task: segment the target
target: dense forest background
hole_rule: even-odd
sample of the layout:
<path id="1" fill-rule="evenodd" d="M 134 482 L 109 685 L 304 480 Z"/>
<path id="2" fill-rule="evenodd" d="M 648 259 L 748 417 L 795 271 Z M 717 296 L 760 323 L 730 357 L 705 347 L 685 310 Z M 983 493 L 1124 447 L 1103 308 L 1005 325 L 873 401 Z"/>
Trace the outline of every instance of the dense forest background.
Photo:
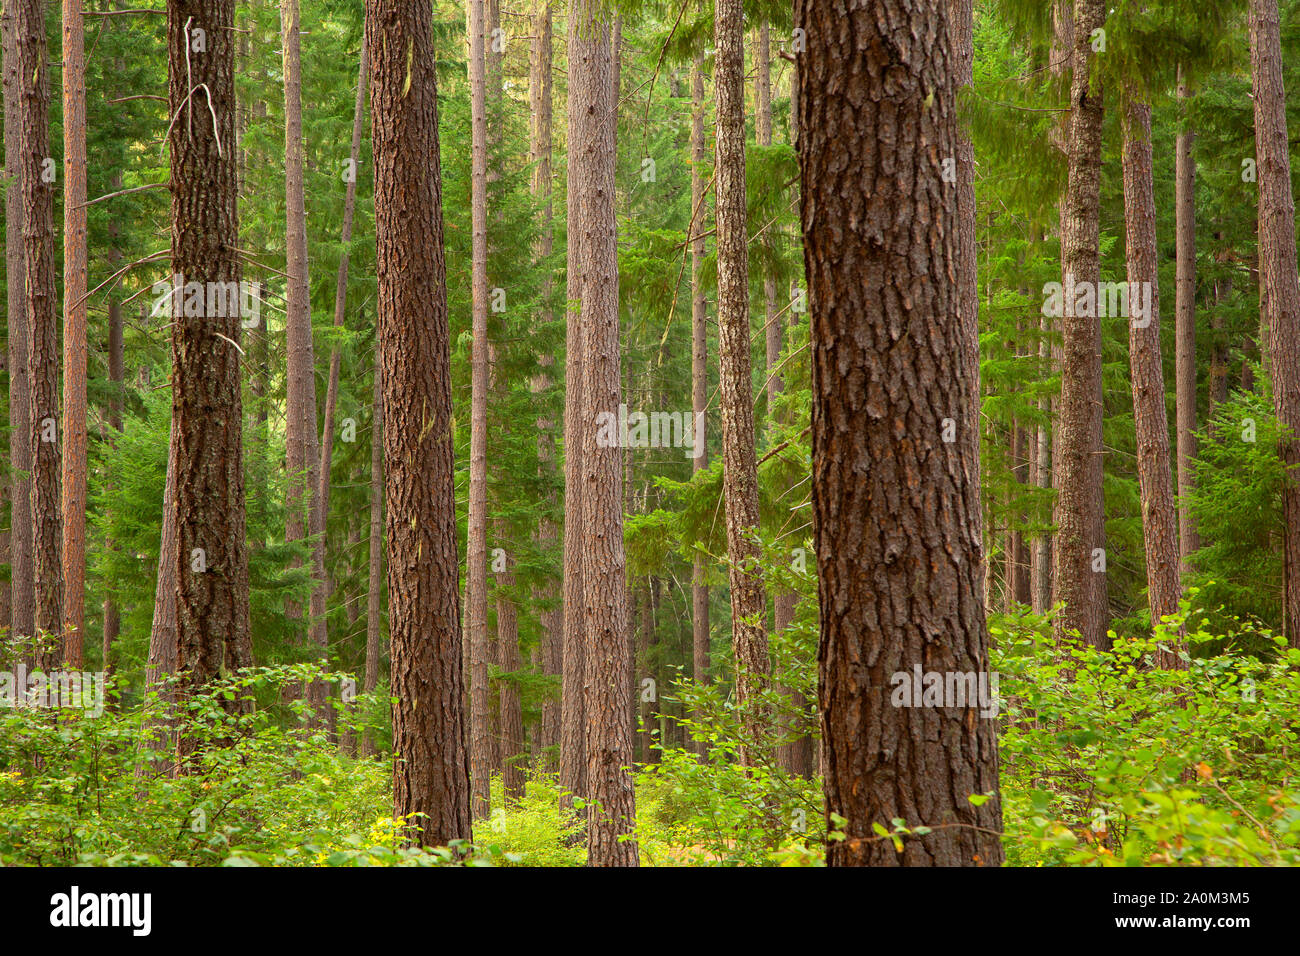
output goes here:
<path id="1" fill-rule="evenodd" d="M 199 694 L 177 679 L 177 567 L 209 556 L 169 553 L 166 514 L 177 511 L 173 414 L 175 230 L 171 140 L 208 127 L 207 110 L 169 99 L 169 24 L 203 3 L 92 0 L 70 26 L 66 9 L 27 0 L 4 9 L 8 358 L 0 384 L 7 448 L 0 540 L 7 664 L 108 673 L 103 715 L 52 719 L 33 709 L 0 710 L 0 859 L 7 863 L 584 863 L 820 865 L 835 848 L 870 840 L 900 861 L 1035 864 L 1272 864 L 1300 862 L 1300 791 L 1294 777 L 1300 671 L 1286 560 L 1300 515 L 1286 514 L 1291 430 L 1279 422 L 1275 371 L 1294 376 L 1300 340 L 1278 357 L 1261 303 L 1261 180 L 1251 54 L 1251 2 L 979 0 L 966 9 L 970 79 L 961 79 L 961 40 L 943 43 L 946 108 L 974 151 L 928 157 L 954 190 L 973 181 L 973 337 L 930 340 L 978 368 L 978 407 L 951 390 L 938 416 L 971 449 L 983 606 L 978 669 L 996 676 L 996 733 L 940 800 L 938 777 L 901 784 L 902 801 L 852 823 L 827 799 L 855 736 L 828 711 L 826 541 L 814 537 L 817 310 L 804 231 L 817 217 L 809 170 L 853 149 L 800 128 L 799 73 L 819 43 L 809 14 L 775 2 L 432 2 L 427 72 L 397 49 L 398 102 L 436 78 L 436 179 L 440 181 L 463 708 L 472 831 L 434 840 L 393 796 L 394 711 L 426 704 L 390 682 L 391 524 L 385 526 L 385 427 L 376 173 L 363 5 L 345 0 L 242 0 L 233 6 L 232 48 L 238 229 L 228 240 L 247 284 L 238 345 L 250 669 L 217 668 Z M 623 542 L 620 611 L 587 652 L 606 654 L 627 771 L 605 792 L 585 776 L 605 732 L 577 706 L 596 671 L 566 669 L 570 573 L 586 559 L 572 527 L 574 494 L 611 497 Z M 613 225 L 616 261 L 613 338 L 574 342 L 576 240 L 602 222 L 573 196 L 583 121 L 610 134 Z M 52 309 L 63 312 L 42 366 L 29 304 L 35 227 L 23 220 L 22 147 L 31 77 L 48 87 Z M 574 377 L 618 392 L 614 483 L 582 488 L 567 474 Z M 1151 309 L 1087 314 L 1049 290 L 1086 274 L 1087 220 L 1095 232 L 1094 282 L 1149 283 Z M 1300 3 L 1277 0 L 1286 132 L 1300 128 Z M 1093 168 L 1083 161 L 1079 83 L 1104 85 Z M 577 71 L 572 16 L 606 36 L 605 72 Z M 43 15 L 49 68 L 29 75 L 15 16 Z M 610 130 L 585 121 L 577 76 L 609 78 Z M 32 406 L 62 395 L 55 445 L 31 430 Z M 955 819 L 1002 836 L 947 848 L 936 833 Z M 69 26 L 83 34 L 82 74 L 70 86 Z M 1097 176 L 1091 214 L 1073 192 L 1087 167 Z M 414 342 L 436 309 L 402 315 Z M 61 578 L 55 619 L 46 619 L 49 574 Z M 429 165 L 430 155 L 397 155 L 395 167 Z M 620 819 L 611 834 L 592 822 L 607 810 Z M 85 151 L 66 152 L 72 123 Z"/>

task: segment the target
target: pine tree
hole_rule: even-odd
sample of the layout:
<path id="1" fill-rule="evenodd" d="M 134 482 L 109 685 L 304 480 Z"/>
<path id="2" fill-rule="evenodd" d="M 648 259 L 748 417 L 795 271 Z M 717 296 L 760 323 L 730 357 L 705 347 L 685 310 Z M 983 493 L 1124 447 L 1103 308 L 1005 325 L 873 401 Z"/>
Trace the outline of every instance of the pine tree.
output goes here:
<path id="1" fill-rule="evenodd" d="M 1267 325 L 1274 403 L 1278 421 L 1293 433 L 1282 441 L 1280 453 L 1289 469 L 1300 462 L 1300 386 L 1300 274 L 1297 270 L 1294 203 L 1292 193 L 1277 0 L 1251 0 L 1249 21 L 1259 198 L 1260 321 Z M 1300 647 L 1300 484 L 1291 473 L 1283 490 L 1284 623 L 1291 647 Z"/>
<path id="2" fill-rule="evenodd" d="M 964 335 L 952 283 L 926 278 L 956 274 L 956 196 L 943 179 L 942 159 L 957 147 L 956 89 L 947 14 L 942 0 L 855 2 L 838 9 L 797 0 L 794 24 L 807 31 L 797 98 L 804 240 L 811 309 L 813 502 L 821 614 L 819 662 L 828 829 L 845 835 L 827 843 L 828 865 L 941 866 L 999 865 L 1003 859 L 997 801 L 974 807 L 966 797 L 997 791 L 996 725 L 977 713 L 976 705 L 916 708 L 891 706 L 892 673 L 922 669 L 977 674 L 988 670 L 988 642 L 980 582 L 979 498 L 969 441 L 942 441 L 944 412 L 954 422 L 970 421 L 972 365 L 951 343 Z M 901 853 L 872 830 L 897 818 L 910 825 L 946 824 L 904 842 Z M 887 140 L 877 135 L 887 116 L 897 133 Z"/>
<path id="3" fill-rule="evenodd" d="M 69 667 L 80 668 L 84 665 L 87 474 L 87 213 L 86 96 L 84 41 L 81 0 L 63 0 L 63 89 L 65 181 L 64 188 L 64 352 L 62 496 L 63 536 L 62 546 L 64 601 L 63 638 L 65 659 Z"/>
<path id="4" fill-rule="evenodd" d="M 365 14 L 375 171 L 379 336 L 383 389 L 391 687 L 397 701 L 393 713 L 395 816 L 417 813 L 420 842 L 443 846 L 455 839 L 471 839 L 470 786 L 462 687 L 447 295 L 442 226 L 437 97 L 430 5 L 414 0 L 366 0 Z"/>

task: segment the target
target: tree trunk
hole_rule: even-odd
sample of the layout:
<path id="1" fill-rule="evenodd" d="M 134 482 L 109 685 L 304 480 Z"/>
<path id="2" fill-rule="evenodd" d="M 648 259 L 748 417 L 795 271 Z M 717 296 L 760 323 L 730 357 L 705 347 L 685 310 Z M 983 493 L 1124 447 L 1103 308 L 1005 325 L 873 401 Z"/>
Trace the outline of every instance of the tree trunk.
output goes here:
<path id="1" fill-rule="evenodd" d="M 310 643 L 313 655 L 323 664 L 328 652 L 324 583 L 324 519 L 318 489 L 319 452 L 317 434 L 314 350 L 311 318 L 304 193 L 299 0 L 281 0 L 285 113 L 286 245 L 287 269 L 286 319 L 287 364 L 286 381 L 286 461 L 289 480 L 286 537 L 288 543 L 315 536 L 311 551 L 313 587 L 310 600 Z M 313 681 L 307 691 L 311 726 L 320 726 L 325 718 L 327 686 L 324 681 Z"/>
<path id="2" fill-rule="evenodd" d="M 490 811 L 490 781 L 492 754 L 490 723 L 486 579 L 487 565 L 486 542 L 486 406 L 488 385 L 486 197 L 487 181 L 487 126 L 485 93 L 484 0 L 471 0 L 468 7 L 470 48 L 468 69 L 471 94 L 472 136 L 472 319 L 471 426 L 467 567 L 468 605 L 467 629 L 470 646 L 471 675 L 470 712 L 471 766 L 474 820 L 485 819 Z"/>
<path id="3" fill-rule="evenodd" d="M 177 668 L 177 566 L 176 506 L 178 437 L 174 419 L 169 428 L 169 443 L 161 525 L 154 609 L 152 620 L 147 668 L 147 685 L 151 688 L 160 681 L 175 673 Z"/>
<path id="4" fill-rule="evenodd" d="M 63 127 L 65 168 L 64 207 L 64 352 L 62 497 L 63 531 L 62 549 L 64 600 L 63 639 L 65 661 L 69 667 L 79 669 L 84 665 L 87 472 L 87 221 L 86 102 L 84 40 L 81 0 L 62 0 L 63 69 Z"/>
<path id="5" fill-rule="evenodd" d="M 1153 626 L 1167 615 L 1177 613 L 1180 589 L 1176 523 L 1160 341 L 1157 249 L 1151 132 L 1151 108 L 1147 103 L 1129 101 L 1123 118 L 1124 136 L 1123 172 L 1126 230 L 1127 276 L 1131 290 L 1147 285 L 1151 290 L 1148 315 L 1129 318 L 1130 356 L 1137 457 L 1150 612 Z M 1177 670 L 1184 665 L 1175 646 L 1157 653 L 1159 666 Z"/>
<path id="6" fill-rule="evenodd" d="M 346 184 L 344 215 L 342 227 L 342 251 L 337 275 L 334 314 L 334 328 L 343 328 L 346 307 L 347 285 L 356 195 L 356 182 L 363 128 L 365 100 L 366 49 L 363 35 L 359 56 L 360 66 L 355 104 L 349 167 L 350 175 Z M 324 533 L 328 522 L 331 487 L 331 471 L 334 428 L 338 399 L 341 358 L 341 351 L 336 345 L 331 352 L 326 398 L 323 413 L 316 501 L 319 506 L 321 539 L 319 547 L 323 564 L 326 546 Z M 329 581 L 325 581 L 322 597 L 322 613 Z"/>
<path id="7" fill-rule="evenodd" d="M 23 88 L 18 41 L 18 18 L 13 4 L 6 4 L 1 15 L 3 24 L 5 177 L 6 260 L 7 290 L 10 452 L 11 639 L 20 643 L 31 639 L 34 633 L 34 600 L 31 465 L 29 342 L 25 288 L 25 247 L 23 219 L 24 207 L 21 97 Z M 30 647 L 22 652 L 29 666 L 32 662 Z"/>
<path id="8" fill-rule="evenodd" d="M 708 334 L 707 303 L 703 287 L 702 276 L 705 254 L 704 226 L 705 216 L 705 164 L 707 160 L 704 133 L 704 81 L 701 58 L 696 58 L 691 68 L 692 104 L 691 148 L 692 217 L 688 227 L 691 238 L 692 360 L 692 409 L 698 433 L 694 437 L 700 453 L 693 461 L 693 475 L 708 467 L 707 438 L 708 372 L 707 338 Z M 709 594 L 704 558 L 696 551 L 692 567 L 692 639 L 693 679 L 701 684 L 708 682 L 710 662 Z M 707 754 L 707 744 L 698 740 L 694 747 L 700 756 Z"/>
<path id="9" fill-rule="evenodd" d="M 177 546 L 173 572 L 176 589 L 177 667 L 184 691 L 192 693 L 220 675 L 252 664 L 242 442 L 239 308 L 215 309 L 218 315 L 189 315 L 176 294 L 172 302 L 172 415 L 175 432 L 175 530 Z M 238 236 L 234 66 L 234 0 L 168 0 L 169 114 L 178 117 L 169 132 L 171 163 L 172 273 L 208 289 L 239 287 L 242 269 L 234 243 Z M 196 57 L 188 51 L 202 29 L 207 53 Z M 181 758 L 191 754 L 192 742 L 183 736 L 178 747 Z M 198 84 L 206 84 L 205 102 L 193 93 Z"/>
<path id="10" fill-rule="evenodd" d="M 1300 277 L 1297 272 L 1294 202 L 1292 192 L 1277 0 L 1251 0 L 1250 11 L 1251 56 L 1259 198 L 1259 245 L 1261 312 L 1267 325 L 1275 409 L 1278 421 L 1295 435 L 1300 434 Z M 1291 647 L 1300 647 L 1300 487 L 1292 471 L 1283 491 L 1285 610 L 1285 627 Z M 1289 470 L 1300 466 L 1300 439 L 1292 437 L 1283 442 L 1280 452 Z"/>
<path id="11" fill-rule="evenodd" d="M 584 693 L 586 648 L 583 602 L 583 549 L 586 491 L 583 485 L 583 459 L 586 418 L 590 413 L 585 391 L 583 309 L 574 307 L 582 295 L 582 280 L 578 198 L 580 183 L 572 145 L 578 143 L 571 125 L 583 103 L 571 78 L 568 86 L 567 113 L 570 119 L 567 183 L 566 351 L 564 433 L 564 523 L 562 595 L 563 629 L 560 774 L 561 806 L 570 807 L 572 796 L 587 797 L 586 718 Z M 569 71 L 577 59 L 571 45 L 569 51 Z M 574 39 L 574 16 L 570 16 L 569 43 Z"/>
<path id="12" fill-rule="evenodd" d="M 121 303 L 114 296 L 109 304 L 108 368 L 110 385 L 113 390 L 109 400 L 107 416 L 107 440 L 112 447 L 116 447 L 117 435 L 123 431 L 122 408 L 122 390 L 124 379 L 124 327 Z M 111 659 L 112 647 L 120 632 L 120 615 L 112 590 L 106 590 L 103 603 L 102 666 L 106 671 L 111 670 Z M 105 542 L 106 550 L 115 550 L 114 542 L 110 539 Z M 109 261 L 115 263 L 120 257 L 115 250 Z"/>
<path id="13" fill-rule="evenodd" d="M 760 695 L 768 679 L 769 667 L 765 622 L 766 594 L 760 566 L 759 521 L 751 373 L 746 210 L 743 12 L 741 0 L 718 0 L 715 13 L 716 160 L 715 164 L 720 397 L 724 467 L 723 485 L 727 528 L 733 647 L 736 671 L 735 700 L 742 713 L 750 746 L 742 748 L 742 763 L 758 760 L 764 726 Z"/>
<path id="14" fill-rule="evenodd" d="M 1175 203 L 1176 233 L 1176 318 L 1175 343 L 1178 515 L 1180 570 L 1184 575 L 1189 571 L 1188 556 L 1200 546 L 1190 499 L 1195 489 L 1193 465 L 1196 453 L 1197 401 L 1195 341 L 1195 165 L 1191 152 L 1193 136 L 1182 115 L 1176 140 Z M 1177 93 L 1180 104 L 1187 98 L 1187 87 L 1179 68 Z"/>
<path id="15" fill-rule="evenodd" d="M 517 683 L 508 679 L 499 681 L 500 736 L 504 797 L 507 802 L 516 803 L 523 798 L 525 787 L 524 761 L 526 757 L 521 703 Z M 511 589 L 515 586 L 514 559 L 507 548 L 505 559 L 505 570 L 498 575 L 496 591 L 498 666 L 502 673 L 517 673 L 524 667 L 520 656 L 517 609 L 512 597 L 500 589 Z M 505 542 L 503 522 L 497 522 L 497 541 Z"/>
<path id="16" fill-rule="evenodd" d="M 436 82 L 430 5 L 419 0 L 366 0 L 366 25 L 374 153 L 379 327 L 382 364 L 386 489 L 391 688 L 397 699 L 393 714 L 395 815 L 421 812 L 420 840 L 427 845 L 444 845 L 454 839 L 472 839 L 468 754 L 466 750 L 461 667 L 449 336 L 442 223 Z"/>
<path id="17" fill-rule="evenodd" d="M 584 491 L 582 553 L 586 737 L 588 808 L 588 864 L 594 866 L 636 866 L 640 860 L 636 841 L 628 838 L 635 826 L 635 798 L 631 774 L 632 742 L 628 719 L 633 663 L 627 639 L 628 608 L 623 533 L 621 448 L 597 441 L 599 413 L 617 414 L 621 399 L 618 279 L 615 204 L 617 102 L 614 96 L 609 16 L 600 0 L 577 0 L 572 10 L 569 35 L 571 108 L 570 163 L 577 189 L 577 217 L 569 228 L 579 236 L 578 267 L 581 273 L 582 370 L 587 411 L 580 421 Z"/>
<path id="18" fill-rule="evenodd" d="M 530 159 L 533 165 L 532 195 L 542 211 L 535 254 L 537 262 L 548 263 L 553 252 L 552 218 L 552 33 L 553 9 L 549 0 L 540 0 L 533 8 L 533 35 L 530 62 Z M 557 597 L 555 581 L 549 580 L 535 592 L 541 609 L 539 616 L 542 633 L 540 662 L 542 673 L 559 678 L 563 671 L 563 611 L 549 606 Z M 537 741 L 539 754 L 552 754 L 560 741 L 560 700 L 549 696 L 544 702 Z M 548 485 L 556 470 L 554 422 L 546 417 L 538 420 L 538 452 L 540 476 Z M 537 538 L 539 548 L 548 553 L 553 552 L 558 536 L 555 523 L 547 514 L 539 519 Z M 534 390 L 541 394 L 550 388 L 554 355 L 538 355 L 539 372 L 534 382 Z M 549 303 L 552 291 L 552 272 L 547 265 L 543 288 L 543 301 Z M 543 328 L 555 319 L 550 309 L 544 306 L 537 318 Z M 558 762 L 548 755 L 541 766 L 548 770 L 558 769 Z M 548 507 L 556 504 L 555 494 L 548 493 Z"/>
<path id="19" fill-rule="evenodd" d="M 383 411 L 382 366 L 377 348 L 373 379 L 370 493 L 369 506 L 369 539 L 365 675 L 364 692 L 371 693 L 377 687 L 381 638 L 381 602 L 383 549 Z M 369 757 L 375 753 L 371 731 L 367 728 L 362 739 L 362 755 Z"/>
<path id="20" fill-rule="evenodd" d="M 61 664 L 62 588 L 60 502 L 60 450 L 57 437 L 59 405 L 58 384 L 59 362 L 53 239 L 53 197 L 58 185 L 54 160 L 49 157 L 49 81 L 43 0 L 20 0 L 16 9 L 21 84 L 21 176 L 23 203 L 23 235 L 29 373 L 31 385 L 28 429 L 31 445 L 34 630 L 43 643 L 36 656 L 36 664 L 47 671 Z"/>
<path id="21" fill-rule="evenodd" d="M 1065 198 L 1063 251 L 1064 293 L 1062 383 L 1057 453 L 1059 468 L 1055 581 L 1057 600 L 1066 604 L 1056 622 L 1058 637 L 1076 631 L 1086 643 L 1103 649 L 1109 645 L 1105 573 L 1100 562 L 1104 557 L 1103 446 L 1102 442 L 1103 398 L 1101 374 L 1101 326 L 1094 309 L 1083 308 L 1070 290 L 1087 282 L 1095 294 L 1100 277 L 1099 239 L 1100 183 L 1103 107 L 1101 82 L 1090 43 L 1091 32 L 1102 27 L 1106 12 L 1101 0 L 1075 0 L 1072 66 L 1068 185 Z"/>
<path id="22" fill-rule="evenodd" d="M 941 707 L 891 707 L 893 674 L 911 678 L 914 670 L 982 676 L 988 670 L 988 638 L 981 595 L 979 500 L 969 441 L 943 442 L 943 417 L 969 422 L 973 367 L 965 350 L 950 347 L 966 335 L 958 307 L 957 201 L 942 175 L 942 163 L 957 147 L 956 93 L 943 0 L 855 1 L 838 8 L 797 0 L 794 21 L 808 36 L 798 98 L 805 261 L 811 304 L 813 512 L 820 594 L 819 680 L 824 742 L 827 823 L 847 838 L 828 842 L 828 865 L 939 866 L 1001 865 L 996 726 L 972 701 Z M 873 833 L 873 824 L 888 826 L 893 818 L 936 827 L 925 836 L 904 838 L 902 853 Z M 995 795 L 978 808 L 967 801 L 971 794 Z"/>

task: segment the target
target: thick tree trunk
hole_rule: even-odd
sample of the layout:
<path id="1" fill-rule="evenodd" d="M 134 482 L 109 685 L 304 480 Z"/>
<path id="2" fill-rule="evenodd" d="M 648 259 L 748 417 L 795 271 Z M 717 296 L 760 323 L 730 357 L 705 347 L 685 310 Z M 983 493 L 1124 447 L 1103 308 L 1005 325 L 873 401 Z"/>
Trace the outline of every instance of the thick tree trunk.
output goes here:
<path id="1" fill-rule="evenodd" d="M 20 642 L 30 640 L 34 632 L 34 600 L 31 465 L 29 341 L 25 287 L 24 207 L 21 104 L 22 88 L 15 4 L 4 5 L 2 16 L 5 165 L 6 254 L 7 296 L 7 338 L 9 385 L 10 466 L 11 639 Z M 29 647 L 23 652 L 28 664 L 33 663 Z"/>
<path id="2" fill-rule="evenodd" d="M 382 373 L 386 485 L 391 688 L 397 699 L 393 714 L 395 815 L 420 812 L 420 841 L 428 845 L 444 845 L 454 839 L 472 839 L 468 754 L 466 750 L 461 667 L 449 336 L 442 221 L 436 85 L 431 6 L 418 0 L 366 0 L 366 27 L 374 152 L 379 326 Z"/>
<path id="3" fill-rule="evenodd" d="M 821 609 L 819 662 L 827 822 L 838 814 L 846 839 L 828 843 L 829 865 L 998 866 L 1003 860 L 998 799 L 974 807 L 966 798 L 998 791 L 996 725 L 970 700 L 937 707 L 891 707 L 898 673 L 911 680 L 914 670 L 976 676 L 988 670 L 988 639 L 981 596 L 979 497 L 969 441 L 943 442 L 943 417 L 969 421 L 973 367 L 967 351 L 951 347 L 965 335 L 952 277 L 957 272 L 957 202 L 942 174 L 942 158 L 953 155 L 959 137 L 947 18 L 942 0 L 855 0 L 837 9 L 797 0 L 794 23 L 808 32 L 798 99 L 803 224 L 811 309 L 813 508 Z M 902 853 L 872 832 L 894 818 L 936 828 L 925 836 L 904 838 Z M 886 140 L 878 133 L 886 122 L 895 133 Z"/>
<path id="4" fill-rule="evenodd" d="M 1178 610 L 1180 591 L 1177 535 L 1160 338 L 1157 241 L 1156 237 L 1150 105 L 1140 102 L 1129 102 L 1123 118 L 1124 138 L 1123 171 L 1126 230 L 1127 276 L 1131 289 L 1150 286 L 1149 314 L 1129 319 L 1130 356 L 1137 457 L 1150 612 L 1153 625 Z M 1175 646 L 1157 653 L 1159 666 L 1176 670 L 1184 665 Z"/>
<path id="5" fill-rule="evenodd" d="M 64 619 L 63 624 L 64 656 L 68 667 L 81 668 L 84 662 L 87 474 L 87 216 L 86 103 L 84 37 L 81 0 L 62 0 L 63 69 L 63 124 L 65 171 L 64 194 L 64 312 L 63 465 L 62 478 Z"/>
<path id="6" fill-rule="evenodd" d="M 704 77 L 701 67 L 702 59 L 696 58 L 691 68 L 692 106 L 691 153 L 692 218 L 688 228 L 691 238 L 692 366 L 692 406 L 695 422 L 699 430 L 695 440 L 701 452 L 693 461 L 693 475 L 708 467 L 707 438 L 708 372 L 707 338 L 708 334 L 707 302 L 703 288 L 702 275 L 706 251 L 703 237 L 706 207 L 705 165 L 707 161 L 704 133 Z M 693 558 L 692 573 L 692 672 L 695 682 L 708 682 L 710 663 L 709 589 L 706 583 L 705 559 L 697 552 Z M 694 748 L 701 757 L 707 753 L 707 744 L 697 741 Z"/>
<path id="7" fill-rule="evenodd" d="M 1186 119 L 1183 115 L 1176 140 L 1175 190 L 1176 246 L 1176 270 L 1175 283 L 1176 303 L 1175 354 L 1179 555 L 1182 574 L 1189 572 L 1188 556 L 1200 546 L 1190 499 L 1195 487 L 1193 465 L 1196 455 L 1197 399 L 1195 340 L 1195 166 L 1191 151 L 1193 135 L 1186 127 Z M 1180 68 L 1177 94 L 1180 104 L 1187 98 L 1187 88 Z"/>
<path id="8" fill-rule="evenodd" d="M 1101 326 L 1094 309 L 1085 308 L 1069 290 L 1088 282 L 1095 294 L 1100 277 L 1099 239 L 1100 183 L 1103 107 L 1101 80 L 1095 68 L 1090 35 L 1105 22 L 1105 8 L 1101 0 L 1075 0 L 1072 66 L 1068 183 L 1064 211 L 1063 271 L 1065 276 L 1062 382 L 1057 453 L 1059 468 L 1055 581 L 1056 599 L 1066 604 L 1057 620 L 1057 634 L 1077 632 L 1087 644 L 1103 648 L 1109 645 L 1104 550 L 1103 446 L 1102 442 L 1103 398 L 1101 374 Z"/>
<path id="9" fill-rule="evenodd" d="M 182 690 L 193 692 L 218 676 L 252 664 L 242 442 L 239 309 L 215 309 L 218 315 L 189 315 L 172 296 L 172 407 L 176 479 L 174 508 L 177 550 L 173 564 L 176 591 L 177 670 L 184 673 Z M 234 67 L 234 0 L 169 0 L 167 24 L 170 114 L 177 117 L 169 133 L 171 164 L 172 273 L 208 289 L 239 287 L 242 272 L 235 245 L 238 234 Z M 197 31 L 203 29 L 207 52 L 198 58 L 188 53 Z M 190 753 L 192 742 L 183 736 L 178 747 L 182 758 Z M 195 91 L 199 84 L 206 86 L 204 100 Z"/>
<path id="10" fill-rule="evenodd" d="M 637 842 L 627 838 L 635 825 L 635 798 L 631 774 L 632 742 L 628 719 L 633 663 L 627 639 L 628 608 L 623 534 L 621 449 L 597 442 L 599 413 L 617 414 L 621 398 L 615 198 L 617 104 L 614 95 L 609 17 L 600 0 L 577 0 L 571 13 L 569 44 L 571 93 L 576 110 L 571 110 L 570 162 L 577 188 L 577 218 L 569 228 L 579 236 L 578 267 L 581 273 L 582 370 L 587 411 L 580 422 L 584 500 L 582 548 L 586 739 L 588 806 L 588 864 L 595 866 L 636 866 L 639 861 Z"/>
<path id="11" fill-rule="evenodd" d="M 328 651 L 324 582 L 324 515 L 317 492 L 319 461 L 315 388 L 315 371 L 305 213 L 299 5 L 298 0 L 281 0 L 285 115 L 286 243 L 287 271 L 286 320 L 287 361 L 286 384 L 286 463 L 289 478 L 286 541 L 293 542 L 315 535 L 311 551 L 313 588 L 309 602 L 311 653 L 324 664 Z M 313 726 L 320 726 L 325 718 L 327 684 L 314 680 L 306 692 Z"/>
<path id="12" fill-rule="evenodd" d="M 373 379 L 372 407 L 371 465 L 369 508 L 369 535 L 365 675 L 363 688 L 366 693 L 372 693 L 377 687 L 381 638 L 381 610 L 383 557 L 383 451 L 384 447 L 383 420 L 382 366 L 377 348 Z M 362 754 L 367 757 L 375 754 L 371 731 L 367 728 L 362 739 Z"/>
<path id="13" fill-rule="evenodd" d="M 31 384 L 28 429 L 31 450 L 34 628 L 43 642 L 35 661 L 46 670 L 59 666 L 62 659 L 62 564 L 61 559 L 59 409 L 58 380 L 59 363 L 56 289 L 54 280 L 53 203 L 58 171 L 49 155 L 49 74 L 43 0 L 19 0 L 16 7 L 21 87 L 21 175 L 23 206 L 23 236 L 29 376 Z"/>
<path id="14" fill-rule="evenodd" d="M 472 309 L 471 432 L 467 564 L 468 605 L 467 622 L 471 664 L 470 721 L 471 777 L 473 789 L 473 819 L 485 819 L 490 811 L 490 784 L 492 756 L 489 691 L 489 646 L 487 630 L 486 467 L 488 364 L 487 317 L 487 126 L 485 93 L 484 0 L 470 0 L 468 8 L 470 45 L 468 70 L 471 94 L 472 138 Z"/>
<path id="15" fill-rule="evenodd" d="M 1250 11 L 1251 56 L 1259 198 L 1259 245 L 1261 313 L 1267 326 L 1275 410 L 1280 423 L 1300 435 L 1300 277 L 1297 272 L 1294 202 L 1292 192 L 1277 0 L 1251 0 Z M 1283 491 L 1284 542 L 1285 626 L 1291 647 L 1300 647 L 1300 485 L 1292 473 Z M 1283 442 L 1280 452 L 1289 469 L 1300 465 L 1300 440 L 1293 437 Z"/>
<path id="16" fill-rule="evenodd" d="M 718 0 L 715 13 L 716 160 L 715 164 L 720 395 L 724 473 L 723 485 L 727 528 L 733 647 L 736 671 L 735 703 L 742 708 L 750 746 L 742 749 L 742 762 L 757 760 L 765 727 L 759 697 L 768 679 L 769 667 L 765 617 L 766 593 L 759 562 L 761 550 L 755 538 L 759 530 L 759 518 L 751 373 L 746 210 L 743 15 L 741 0 Z"/>

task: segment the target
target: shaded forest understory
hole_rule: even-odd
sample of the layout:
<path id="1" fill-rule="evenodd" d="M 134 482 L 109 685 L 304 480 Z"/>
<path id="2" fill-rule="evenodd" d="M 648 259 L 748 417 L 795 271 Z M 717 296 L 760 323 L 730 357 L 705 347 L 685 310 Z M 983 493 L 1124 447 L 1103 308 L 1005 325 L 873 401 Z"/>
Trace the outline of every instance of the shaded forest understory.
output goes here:
<path id="1" fill-rule="evenodd" d="M 646 2 L 634 0 L 10 0 L 3 13 L 6 334 L 0 562 L 0 865 L 1292 866 L 1300 857 L 1300 286 L 1290 134 L 1300 127 L 1299 0 L 917 0 Z"/>

